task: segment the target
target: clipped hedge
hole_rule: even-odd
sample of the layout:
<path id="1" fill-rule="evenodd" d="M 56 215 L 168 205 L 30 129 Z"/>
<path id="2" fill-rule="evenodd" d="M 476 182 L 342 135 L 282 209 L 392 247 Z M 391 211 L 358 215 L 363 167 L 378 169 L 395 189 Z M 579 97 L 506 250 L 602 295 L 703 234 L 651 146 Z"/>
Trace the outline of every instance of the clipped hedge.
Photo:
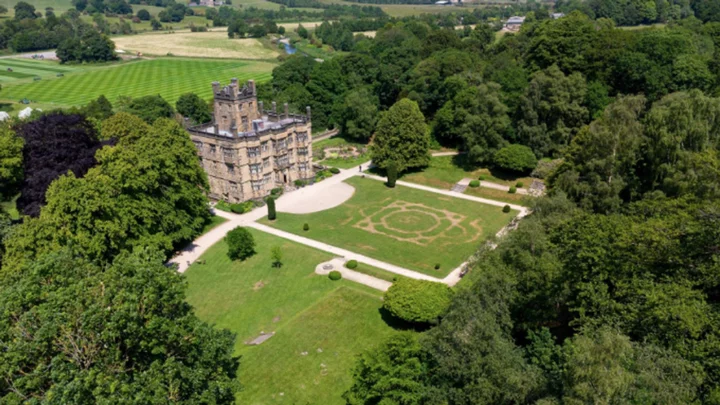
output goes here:
<path id="1" fill-rule="evenodd" d="M 469 182 L 469 186 L 475 188 L 479 187 L 480 185 L 480 181 L 478 180 L 473 180 Z"/>
<path id="2" fill-rule="evenodd" d="M 251 201 L 247 201 L 242 203 L 230 204 L 230 208 L 233 213 L 243 214 L 251 211 L 255 206 L 255 204 Z"/>
<path id="3" fill-rule="evenodd" d="M 525 184 L 521 181 L 518 181 L 515 186 L 517 188 L 522 188 L 524 185 Z"/>
<path id="4" fill-rule="evenodd" d="M 511 207 L 509 205 L 505 205 L 502 210 L 505 213 L 509 213 L 511 211 Z"/>
<path id="5" fill-rule="evenodd" d="M 446 285 L 441 283 L 424 280 L 419 280 L 407 278 L 400 278 L 385 293 L 383 307 L 394 316 L 408 322 L 419 323 L 435 323 L 438 319 L 446 310 L 450 304 L 454 292 Z"/>
<path id="6" fill-rule="evenodd" d="M 509 188 L 508 193 L 513 194 L 515 194 L 517 192 L 517 188 L 514 186 L 513 186 Z"/>
<path id="7" fill-rule="evenodd" d="M 304 223 L 303 228 L 304 231 L 309 231 L 310 227 L 309 229 L 309 225 L 308 223 Z"/>
<path id="8" fill-rule="evenodd" d="M 339 169 L 335 167 L 332 167 L 328 170 L 333 174 L 338 174 L 340 173 L 340 169 Z"/>
<path id="9" fill-rule="evenodd" d="M 329 279 L 333 281 L 336 281 L 341 279 L 342 278 L 342 274 L 338 271 L 336 270 L 332 270 L 328 275 Z"/>
<path id="10" fill-rule="evenodd" d="M 345 263 L 345 267 L 346 267 L 349 269 L 356 269 L 358 265 L 358 262 L 355 260 L 350 260 Z"/>

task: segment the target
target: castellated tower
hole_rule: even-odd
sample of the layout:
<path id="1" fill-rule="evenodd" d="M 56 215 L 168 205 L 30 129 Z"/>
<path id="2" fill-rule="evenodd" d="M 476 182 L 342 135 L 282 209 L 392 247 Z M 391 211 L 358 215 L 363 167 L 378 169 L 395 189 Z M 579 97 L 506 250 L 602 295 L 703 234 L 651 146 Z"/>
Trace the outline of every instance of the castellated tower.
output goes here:
<path id="1" fill-rule="evenodd" d="M 306 107 L 306 115 L 290 114 L 288 105 L 284 104 L 281 111 L 277 111 L 276 103 L 272 101 L 272 109 L 264 111 L 263 102 L 257 102 L 257 94 L 254 79 L 241 86 L 234 77 L 227 86 L 223 86 L 218 82 L 213 82 L 214 106 L 213 121 L 189 128 L 189 133 L 198 150 L 198 155 L 209 178 L 211 198 L 232 203 L 267 197 L 273 188 L 281 187 L 292 188 L 298 180 L 303 181 L 313 179 L 312 162 L 312 141 L 310 108 Z"/>

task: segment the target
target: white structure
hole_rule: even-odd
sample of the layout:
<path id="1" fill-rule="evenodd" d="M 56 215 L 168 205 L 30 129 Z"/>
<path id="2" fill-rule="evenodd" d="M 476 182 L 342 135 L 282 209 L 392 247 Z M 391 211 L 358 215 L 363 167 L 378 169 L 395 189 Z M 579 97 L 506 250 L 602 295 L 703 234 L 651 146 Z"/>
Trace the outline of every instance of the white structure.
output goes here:
<path id="1" fill-rule="evenodd" d="M 558 19 L 566 16 L 565 15 L 564 13 L 552 13 L 551 15 L 552 19 Z"/>
<path id="2" fill-rule="evenodd" d="M 7 112 L 1 111 L 0 112 L 0 122 L 4 121 L 10 118 L 10 116 Z"/>
<path id="3" fill-rule="evenodd" d="M 33 111 L 33 109 L 29 107 L 27 107 L 19 112 L 18 117 L 21 119 L 29 118 Z M 43 110 L 37 109 L 37 111 L 41 111 Z"/>

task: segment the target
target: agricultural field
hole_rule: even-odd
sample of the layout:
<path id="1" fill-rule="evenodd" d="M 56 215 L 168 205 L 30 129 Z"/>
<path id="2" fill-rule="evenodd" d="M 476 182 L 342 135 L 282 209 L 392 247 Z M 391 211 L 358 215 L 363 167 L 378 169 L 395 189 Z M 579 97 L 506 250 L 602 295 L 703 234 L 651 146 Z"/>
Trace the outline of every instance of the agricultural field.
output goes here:
<path id="1" fill-rule="evenodd" d="M 130 53 L 140 52 L 146 55 L 153 55 L 164 56 L 169 54 L 176 56 L 211 58 L 260 59 L 271 60 L 280 55 L 280 51 L 275 47 L 271 47 L 264 42 L 254 38 L 228 39 L 226 29 L 209 32 L 157 33 L 151 33 L 113 38 L 117 48 Z"/>
<path id="2" fill-rule="evenodd" d="M 341 395 L 351 385 L 351 372 L 357 354 L 373 346 L 395 332 L 383 319 L 379 310 L 382 304 L 379 292 L 345 280 L 334 281 L 314 273 L 315 265 L 330 259 L 331 255 L 250 228 L 256 242 L 256 254 L 245 261 L 232 262 L 226 257 L 227 245 L 222 241 L 211 247 L 201 258 L 185 272 L 188 283 L 187 299 L 199 317 L 219 328 L 226 328 L 237 334 L 236 354 L 241 356 L 239 378 L 244 387 L 237 397 L 238 403 L 252 404 L 301 403 L 344 404 Z M 284 258 L 282 268 L 272 268 L 270 251 L 275 245 L 280 247 Z M 249 346 L 244 343 L 256 337 L 262 332 L 276 332 L 269 340 L 258 346 Z"/>
<path id="3" fill-rule="evenodd" d="M 263 219 L 258 222 L 286 231 L 320 241 L 393 264 L 440 278 L 445 276 L 464 261 L 488 238 L 493 236 L 515 216 L 517 212 L 503 213 L 502 208 L 401 186 L 389 188 L 379 181 L 357 177 L 352 177 L 345 182 L 354 187 L 356 191 L 350 199 L 338 207 L 310 214 L 296 214 L 280 213 L 275 221 Z M 303 231 L 303 223 L 309 223 L 310 231 Z M 437 271 L 434 267 L 437 263 L 441 266 Z"/>
<path id="4" fill-rule="evenodd" d="M 6 100 L 18 100 L 27 98 L 34 102 L 49 103 L 57 107 L 83 105 L 103 94 L 113 103 L 120 96 L 136 97 L 159 94 L 172 104 L 184 93 L 193 92 L 204 98 L 210 98 L 212 94 L 211 82 L 216 81 L 227 82 L 235 76 L 242 82 L 251 79 L 261 82 L 269 80 L 274 64 L 268 62 L 248 61 L 210 60 L 162 58 L 164 59 L 144 60 L 108 65 L 46 80 L 9 84 L 0 89 L 0 98 Z"/>
<path id="5" fill-rule="evenodd" d="M 47 7 L 53 7 L 55 14 L 60 14 L 65 11 L 74 7 L 71 0 L 23 0 L 32 5 L 39 11 L 44 12 Z M 14 6 L 21 0 L 0 0 L 0 4 L 6 7 L 9 11 L 7 16 L 14 16 Z"/>

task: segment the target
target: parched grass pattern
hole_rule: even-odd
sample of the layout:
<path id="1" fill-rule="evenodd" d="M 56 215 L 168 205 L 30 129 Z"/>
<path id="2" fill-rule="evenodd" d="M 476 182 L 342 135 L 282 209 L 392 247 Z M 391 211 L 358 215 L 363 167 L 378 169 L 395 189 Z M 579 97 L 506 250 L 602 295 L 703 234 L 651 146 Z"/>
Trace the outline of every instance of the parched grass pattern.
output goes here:
<path id="1" fill-rule="evenodd" d="M 85 104 L 101 95 L 105 95 L 112 103 L 122 96 L 138 97 L 159 94 L 172 104 L 184 93 L 193 92 L 205 99 L 212 97 L 211 81 L 227 82 L 235 76 L 242 82 L 251 79 L 262 82 L 270 79 L 273 64 L 262 62 L 204 60 L 172 59 L 156 59 L 106 67 L 79 73 L 73 73 L 64 77 L 6 86 L 0 93 L 0 97 L 7 99 L 18 99 L 27 98 L 34 101 L 72 106 Z"/>
<path id="2" fill-rule="evenodd" d="M 364 218 L 352 226 L 373 233 L 381 234 L 405 242 L 426 246 L 442 247 L 458 243 L 469 243 L 478 240 L 482 232 L 482 228 L 477 221 L 466 221 L 466 216 L 446 210 L 432 208 L 426 205 L 399 200 L 395 200 L 372 214 L 366 213 L 364 209 L 359 211 Z"/>

